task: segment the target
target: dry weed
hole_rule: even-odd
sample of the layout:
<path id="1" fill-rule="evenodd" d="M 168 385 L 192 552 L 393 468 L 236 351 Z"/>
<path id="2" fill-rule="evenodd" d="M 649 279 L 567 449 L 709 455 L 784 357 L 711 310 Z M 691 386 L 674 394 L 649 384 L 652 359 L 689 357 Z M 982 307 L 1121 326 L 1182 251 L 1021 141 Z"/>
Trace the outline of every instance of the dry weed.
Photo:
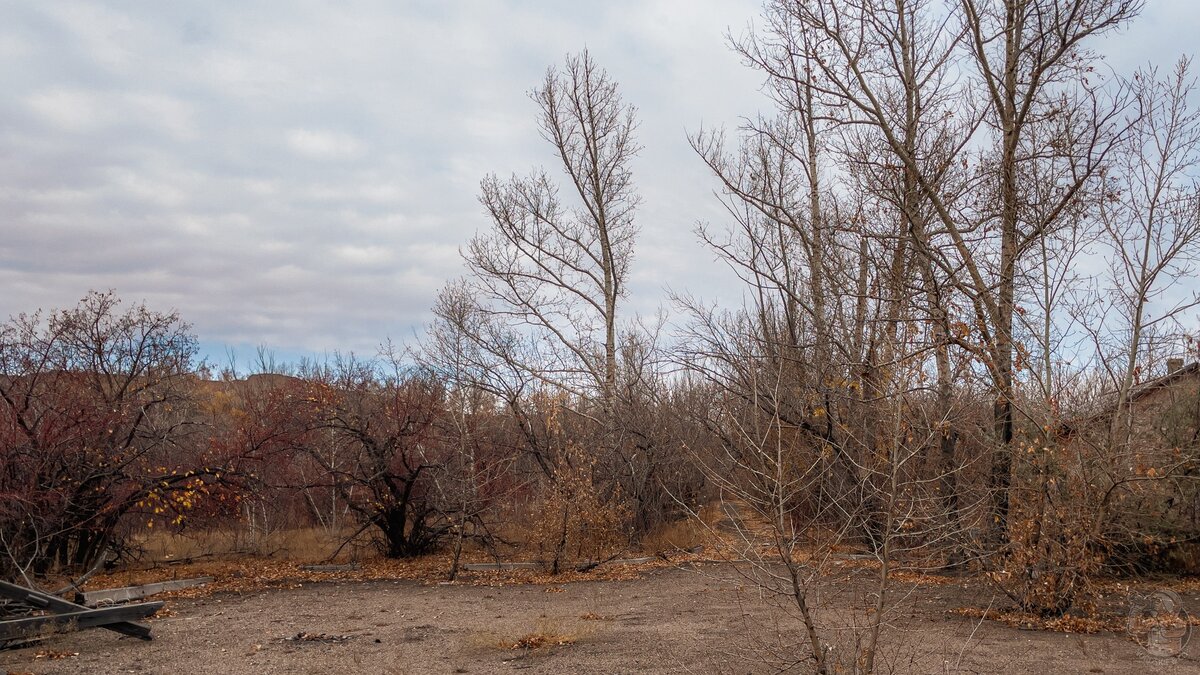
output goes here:
<path id="1" fill-rule="evenodd" d="M 657 526 L 641 538 L 641 550 L 651 554 L 662 552 L 690 551 L 699 547 L 712 547 L 714 536 L 708 526 L 692 518 L 686 518 Z"/>
<path id="2" fill-rule="evenodd" d="M 176 533 L 159 531 L 149 533 L 134 541 L 148 560 L 166 562 L 185 561 L 202 558 L 224 558 L 250 555 L 308 562 L 324 560 L 342 544 L 354 531 L 331 532 L 322 528 L 308 528 L 284 529 L 261 535 L 250 535 L 243 531 L 217 530 L 187 531 Z M 359 537 L 364 540 L 345 547 L 348 551 L 357 543 L 361 549 L 367 544 L 366 537 Z"/>
<path id="3" fill-rule="evenodd" d="M 952 609 L 948 613 L 979 619 L 987 619 L 1018 629 L 1080 634 L 1093 634 L 1103 632 L 1120 633 L 1126 631 L 1128 616 L 1115 614 L 1103 614 L 1092 616 L 1083 616 L 1069 613 L 1060 617 L 1044 618 L 1024 612 L 1007 610 L 986 610 L 970 607 Z M 1200 617 L 1188 617 L 1187 622 L 1194 626 L 1200 626 Z"/>
<path id="4" fill-rule="evenodd" d="M 170 580 L 203 576 L 213 577 L 214 581 L 205 585 L 161 594 L 165 598 L 196 598 L 224 592 L 246 593 L 270 589 L 299 587 L 306 583 L 388 580 L 409 580 L 430 584 L 444 583 L 451 563 L 451 554 L 442 553 L 410 559 L 393 559 L 377 558 L 360 561 L 359 568 L 336 571 L 314 571 L 302 569 L 302 562 L 244 556 L 233 559 L 209 559 L 171 566 L 99 574 L 84 585 L 87 590 L 132 586 Z M 620 581 L 640 579 L 647 571 L 672 567 L 681 562 L 695 561 L 697 556 L 674 556 L 671 561 L 659 559 L 637 564 L 607 564 L 585 573 L 573 571 L 552 575 L 542 570 L 462 571 L 454 584 L 484 586 L 500 586 L 520 584 L 546 585 L 555 588 L 567 583 L 582 581 Z M 482 552 L 472 552 L 463 556 L 463 563 L 493 561 Z"/>
<path id="5" fill-rule="evenodd" d="M 502 646 L 508 649 L 523 649 L 528 650 L 541 648 L 547 646 L 563 646 L 573 644 L 576 640 L 575 636 L 538 633 L 530 633 L 519 638 L 510 645 L 504 643 Z"/>
<path id="6" fill-rule="evenodd" d="M 44 649 L 35 653 L 34 658 L 40 660 L 59 660 L 77 657 L 79 656 L 79 652 L 75 652 L 57 651 L 48 649 Z"/>
<path id="7" fill-rule="evenodd" d="M 562 646 L 566 646 L 574 644 L 592 633 L 595 629 L 577 624 L 567 626 L 554 619 L 543 618 L 539 620 L 531 630 L 519 632 L 516 636 L 491 636 L 489 642 L 496 647 L 503 650 L 523 650 L 527 651 Z"/>

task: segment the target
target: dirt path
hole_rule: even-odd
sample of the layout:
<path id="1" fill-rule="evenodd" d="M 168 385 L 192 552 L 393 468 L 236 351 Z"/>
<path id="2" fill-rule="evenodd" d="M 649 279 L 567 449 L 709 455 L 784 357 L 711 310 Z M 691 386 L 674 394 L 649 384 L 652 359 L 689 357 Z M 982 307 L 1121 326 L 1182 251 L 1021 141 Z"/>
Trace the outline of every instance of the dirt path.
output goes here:
<path id="1" fill-rule="evenodd" d="M 422 584 L 408 581 L 307 584 L 301 588 L 169 602 L 173 615 L 152 621 L 156 640 L 146 643 L 95 630 L 58 637 L 35 647 L 0 652 L 0 671 L 19 673 L 384 673 L 487 673 L 774 672 L 763 659 L 798 654 L 786 644 L 796 638 L 793 624 L 746 589 L 727 566 L 710 565 L 699 571 L 663 570 L 638 581 L 577 583 L 560 586 L 512 585 L 497 587 Z M 972 601 L 977 590 L 955 586 L 917 587 L 909 610 L 898 621 L 885 655 L 897 672 L 930 673 L 1200 673 L 1200 660 L 1154 659 L 1120 634 L 1075 635 L 1022 631 L 945 614 L 948 609 Z M 529 650 L 510 647 L 524 636 L 538 635 L 569 643 Z M 36 659 L 39 650 L 80 653 L 60 660 Z M 1187 600 L 1200 608 L 1200 597 Z"/>

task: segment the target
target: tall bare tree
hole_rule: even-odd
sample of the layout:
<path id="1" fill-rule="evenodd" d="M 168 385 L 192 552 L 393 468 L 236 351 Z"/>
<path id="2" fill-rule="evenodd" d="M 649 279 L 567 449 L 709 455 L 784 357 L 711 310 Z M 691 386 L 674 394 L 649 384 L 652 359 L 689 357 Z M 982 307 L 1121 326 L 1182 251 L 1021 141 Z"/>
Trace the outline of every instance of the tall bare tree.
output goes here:
<path id="1" fill-rule="evenodd" d="M 1089 41 L 1130 21 L 1142 6 L 1138 0 L 960 0 L 951 3 L 916 0 L 776 2 L 793 24 L 815 34 L 813 69 L 802 77 L 840 103 L 838 118 L 842 123 L 875 130 L 878 147 L 909 172 L 914 187 L 927 200 L 936 229 L 929 228 L 930 244 L 918 249 L 942 274 L 969 309 L 970 334 L 957 342 L 974 351 L 992 380 L 994 392 L 994 449 L 991 472 L 993 534 L 1002 541 L 1007 526 L 1008 488 L 1011 481 L 1015 391 L 1014 332 L 1019 265 L 1047 234 L 1060 225 L 1095 179 L 1120 137 L 1123 101 L 1105 97 L 1097 90 Z M 938 169 L 907 141 L 905 117 L 889 101 L 896 83 L 919 73 L 924 67 L 925 79 L 951 82 L 953 106 L 926 111 L 965 120 L 947 147 L 976 174 L 979 191 L 945 191 Z M 954 51 L 927 51 L 919 61 L 897 60 L 887 45 L 906 36 L 895 31 L 914 18 L 954 37 Z M 878 15 L 897 17 L 898 21 L 878 21 Z M 917 37 L 910 30 L 906 38 L 911 45 Z"/>
<path id="2" fill-rule="evenodd" d="M 483 309 L 515 326 L 533 348 L 508 355 L 517 369 L 583 399 L 599 403 L 599 422 L 610 448 L 616 443 L 615 399 L 618 375 L 619 301 L 624 295 L 637 233 L 633 215 L 639 200 L 632 182 L 631 161 L 637 152 L 635 108 L 623 101 L 615 82 L 586 52 L 567 58 L 563 69 L 550 69 L 542 85 L 530 94 L 539 107 L 538 121 L 543 138 L 553 146 L 565 178 L 565 189 L 543 170 L 504 181 L 493 175 L 483 180 L 481 200 L 492 219 L 492 230 L 474 237 L 463 254 L 470 269 L 470 283 Z"/>

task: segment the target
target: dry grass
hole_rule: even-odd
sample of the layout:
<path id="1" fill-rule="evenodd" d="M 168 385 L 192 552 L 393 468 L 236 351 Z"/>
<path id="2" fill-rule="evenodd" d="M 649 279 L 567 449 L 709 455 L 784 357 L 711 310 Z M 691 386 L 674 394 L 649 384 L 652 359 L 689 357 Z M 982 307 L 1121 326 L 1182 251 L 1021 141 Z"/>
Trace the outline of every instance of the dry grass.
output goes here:
<path id="1" fill-rule="evenodd" d="M 640 549 L 647 554 L 665 553 L 669 554 L 699 549 L 713 549 L 722 544 L 725 537 L 720 525 L 726 517 L 719 504 L 714 502 L 704 506 L 694 515 L 660 525 L 642 537 Z"/>
<path id="2" fill-rule="evenodd" d="M 408 560 L 389 560 L 379 555 L 366 535 L 342 551 L 336 562 L 355 561 L 359 569 L 329 572 L 301 570 L 302 563 L 324 562 L 350 532 L 333 534 L 319 527 L 278 531 L 252 540 L 241 533 L 226 531 L 190 531 L 180 534 L 161 532 L 146 535 L 137 542 L 145 554 L 144 565 L 98 575 L 85 585 L 90 589 L 132 585 L 199 576 L 213 576 L 216 581 L 204 587 L 175 592 L 172 597 L 190 597 L 225 591 L 241 592 L 265 588 L 284 588 L 312 582 L 387 579 L 409 579 L 429 583 L 444 582 L 451 564 L 449 553 L 443 552 Z M 455 584 L 498 586 L 527 583 L 548 585 L 547 593 L 559 592 L 559 584 L 581 581 L 636 579 L 651 570 L 715 559 L 737 558 L 747 543 L 720 523 L 729 517 L 716 504 L 702 508 L 698 516 L 664 524 L 643 537 L 642 555 L 659 555 L 658 559 L 634 564 L 608 563 L 586 572 L 567 571 L 553 576 L 544 570 L 462 571 Z M 490 553 L 471 545 L 464 552 L 462 563 L 494 561 Z M 869 566 L 875 561 L 834 560 L 835 568 Z M 512 550 L 503 557 L 508 560 L 531 560 L 528 551 Z M 910 575 L 902 580 L 917 583 L 937 583 L 938 579 L 930 580 Z M 743 518 L 748 529 L 760 525 L 754 518 Z M 626 555 L 635 557 L 640 553 L 632 550 Z"/>
<path id="3" fill-rule="evenodd" d="M 182 532 L 148 531 L 135 537 L 131 542 L 140 553 L 140 563 L 151 566 L 163 564 L 177 565 L 205 560 L 229 560 L 256 558 L 309 563 L 326 561 L 355 530 L 351 529 L 333 532 L 317 527 L 278 530 L 263 534 L 252 534 L 240 529 L 218 530 L 186 530 Z M 639 548 L 645 555 L 666 554 L 676 559 L 678 553 L 702 547 L 708 549 L 715 548 L 720 538 L 714 525 L 724 516 L 716 506 L 707 506 L 700 510 L 700 518 L 687 518 L 660 525 L 642 538 Z M 532 560 L 538 554 L 529 538 L 530 528 L 529 514 L 521 509 L 516 509 L 493 530 L 503 540 L 513 547 L 502 547 L 501 556 L 507 560 Z M 341 550 L 334 562 L 360 561 L 380 559 L 371 538 L 372 533 L 368 532 L 358 536 Z M 475 543 L 467 542 L 468 551 L 483 553 Z M 632 551 L 625 557 L 635 557 L 638 552 Z"/>
<path id="4" fill-rule="evenodd" d="M 624 557 L 634 557 L 639 552 L 649 555 L 661 553 L 672 554 L 701 547 L 710 548 L 715 545 L 718 536 L 715 532 L 716 524 L 724 517 L 718 505 L 708 505 L 700 509 L 698 517 L 688 517 L 659 525 L 641 537 L 637 549 Z M 493 526 L 492 531 L 499 539 L 512 545 L 506 556 L 514 560 L 530 560 L 538 556 L 535 538 L 530 535 L 537 521 L 536 511 L 529 504 L 515 507 L 498 519 L 499 523 Z"/>
<path id="5" fill-rule="evenodd" d="M 1012 609 L 962 607 L 949 610 L 950 614 L 994 621 L 1017 629 L 1080 634 L 1093 634 L 1102 632 L 1123 633 L 1128 632 L 1130 618 L 1126 612 L 1107 612 L 1074 610 L 1058 617 L 1042 617 Z M 1200 616 L 1170 614 L 1161 616 L 1138 618 L 1137 625 L 1145 629 L 1153 625 L 1177 628 L 1200 625 Z"/>
<path id="6" fill-rule="evenodd" d="M 242 531 L 219 530 L 201 531 L 187 531 L 180 533 L 158 532 L 149 533 L 134 540 L 147 562 L 170 562 L 192 560 L 202 558 L 226 558 L 242 556 L 254 556 L 306 562 L 326 560 L 354 531 L 333 532 L 320 528 L 284 529 L 261 535 L 250 535 Z M 343 548 L 339 558 L 355 558 L 372 554 L 369 537 L 361 536 Z"/>
<path id="7" fill-rule="evenodd" d="M 510 645 L 507 643 L 502 643 L 502 648 L 513 649 L 536 649 L 548 646 L 561 646 L 574 644 L 577 638 L 572 635 L 562 635 L 551 633 L 534 632 L 522 636 Z"/>
<path id="8" fill-rule="evenodd" d="M 670 552 L 694 549 L 697 546 L 712 546 L 713 533 L 703 524 L 692 518 L 687 518 L 658 526 L 642 537 L 641 544 L 642 550 L 651 554 L 662 552 Z"/>
<path id="9" fill-rule="evenodd" d="M 365 535 L 356 547 L 347 546 L 337 561 L 354 560 L 357 568 L 334 571 L 302 570 L 301 565 L 326 560 L 345 537 L 317 528 L 278 531 L 249 543 L 245 535 L 226 531 L 198 531 L 174 534 L 160 532 L 147 535 L 138 542 L 146 554 L 144 566 L 99 574 L 84 585 L 91 590 L 202 576 L 214 576 L 214 581 L 206 586 L 168 593 L 167 597 L 198 597 L 221 592 L 249 592 L 273 588 L 293 588 L 308 583 L 407 579 L 429 584 L 445 582 L 452 558 L 447 551 L 413 559 L 390 560 L 378 555 Z M 631 564 L 608 563 L 583 573 L 571 570 L 552 576 L 546 570 L 461 571 L 455 584 L 491 586 L 518 584 L 547 585 L 546 593 L 561 592 L 561 585 L 578 581 L 618 581 L 638 579 L 651 570 L 737 557 L 746 543 L 720 523 L 728 517 L 719 507 L 709 506 L 696 517 L 665 524 L 647 535 L 641 545 L 646 554 L 659 554 L 653 560 Z M 462 563 L 493 562 L 491 554 L 473 546 L 464 551 Z M 870 565 L 875 561 L 836 560 L 831 564 L 840 570 Z M 529 560 L 529 553 L 517 550 L 504 555 L 508 560 Z M 916 575 L 900 580 L 916 583 L 938 583 Z M 579 618 L 594 623 L 606 619 L 598 615 Z M 511 636 L 514 643 L 537 630 Z"/>
<path id="10" fill-rule="evenodd" d="M 1017 611 L 992 609 L 988 610 L 972 607 L 951 609 L 950 614 L 977 619 L 981 618 L 997 622 L 1017 629 L 1083 634 L 1093 634 L 1101 632 L 1122 632 L 1125 627 L 1124 617 L 1116 616 L 1093 617 L 1069 615 L 1052 618 L 1044 618 Z"/>
<path id="11" fill-rule="evenodd" d="M 544 618 L 539 620 L 531 630 L 522 631 L 513 636 L 501 635 L 489 635 L 486 641 L 495 647 L 504 650 L 533 650 L 572 645 L 594 633 L 595 627 L 574 623 L 564 626 L 560 621 Z"/>
<path id="12" fill-rule="evenodd" d="M 196 598 L 223 592 L 245 593 L 280 588 L 296 588 L 308 583 L 383 580 L 411 580 L 428 584 L 444 583 L 452 562 L 450 553 L 439 553 L 418 558 L 393 560 L 377 556 L 360 560 L 356 568 L 334 571 L 314 571 L 302 569 L 303 560 L 241 556 L 220 559 L 206 558 L 189 562 L 141 569 L 128 569 L 98 574 L 83 585 L 85 589 L 92 590 L 144 584 L 176 579 L 209 576 L 215 580 L 203 586 L 164 593 L 161 598 Z M 585 573 L 573 571 L 552 575 L 542 570 L 462 571 L 454 583 L 459 585 L 502 586 L 517 584 L 547 585 L 550 593 L 559 592 L 562 584 L 581 581 L 623 581 L 641 578 L 647 571 L 672 567 L 676 564 L 696 560 L 698 556 L 674 556 L 671 561 L 659 559 L 639 564 L 607 564 Z M 485 552 L 470 551 L 463 554 L 462 563 L 492 561 Z"/>

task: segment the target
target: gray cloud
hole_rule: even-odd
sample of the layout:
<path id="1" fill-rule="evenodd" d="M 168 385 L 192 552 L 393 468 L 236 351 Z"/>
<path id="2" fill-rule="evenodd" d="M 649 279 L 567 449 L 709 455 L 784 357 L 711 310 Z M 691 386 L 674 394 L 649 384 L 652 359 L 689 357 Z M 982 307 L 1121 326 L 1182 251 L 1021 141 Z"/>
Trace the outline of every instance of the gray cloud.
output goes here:
<path id="1" fill-rule="evenodd" d="M 527 91 L 565 54 L 587 46 L 622 85 L 625 96 L 640 108 L 642 153 L 635 168 L 643 196 L 642 229 L 630 308 L 648 314 L 664 301 L 666 286 L 720 299 L 738 296 L 738 290 L 690 234 L 697 220 L 720 220 L 713 182 L 688 148 L 685 133 L 705 125 L 732 124 L 764 107 L 755 76 L 724 45 L 725 30 L 739 31 L 757 14 L 756 0 L 624 0 L 586 5 L 526 0 L 443 2 L 160 3 L 148 1 L 117 3 L 6 3 L 1 31 L 0 118 L 0 315 L 72 304 L 90 288 L 115 288 L 125 298 L 179 309 L 214 353 L 224 344 L 271 344 L 286 352 L 350 349 L 369 352 L 387 335 L 404 340 L 424 322 L 438 287 L 461 270 L 456 248 L 487 223 L 476 200 L 479 179 L 487 173 L 522 173 L 553 158 L 538 137 Z M 1156 3 L 1130 33 L 1110 40 L 1111 61 L 1119 70 L 1151 58 L 1171 62 L 1187 45 L 1200 13 L 1190 0 Z"/>

